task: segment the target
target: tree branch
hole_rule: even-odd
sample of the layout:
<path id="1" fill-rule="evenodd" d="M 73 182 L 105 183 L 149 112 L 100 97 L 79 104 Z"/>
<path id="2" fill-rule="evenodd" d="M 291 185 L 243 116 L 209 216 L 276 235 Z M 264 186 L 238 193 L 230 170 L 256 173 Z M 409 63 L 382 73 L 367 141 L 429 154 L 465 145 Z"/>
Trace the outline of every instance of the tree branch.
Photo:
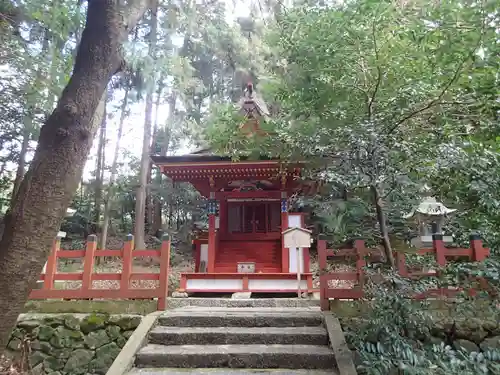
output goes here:
<path id="1" fill-rule="evenodd" d="M 130 0 L 125 10 L 126 12 L 126 17 L 124 18 L 125 22 L 125 39 L 126 39 L 129 31 L 132 30 L 143 17 L 146 11 L 151 7 L 152 1 L 150 0 Z"/>
<path id="2" fill-rule="evenodd" d="M 483 38 L 485 25 L 485 20 L 483 16 L 483 20 L 481 29 L 481 33 L 475 46 L 471 52 L 460 62 L 451 79 L 446 83 L 438 96 L 425 105 L 425 106 L 410 113 L 405 116 L 395 124 L 388 130 L 387 135 L 389 135 L 393 132 L 402 124 L 408 120 L 425 111 L 431 108 L 436 105 L 441 104 L 441 100 L 453 83 L 458 79 L 463 67 L 467 61 L 472 57 L 479 47 Z"/>
<path id="3" fill-rule="evenodd" d="M 377 64 L 377 76 L 375 88 L 369 101 L 367 110 L 368 112 L 368 117 L 370 121 L 372 119 L 373 109 L 373 104 L 374 104 L 377 93 L 380 86 L 382 76 L 382 72 L 379 65 L 378 64 L 379 58 L 379 54 L 376 40 L 375 29 L 375 22 L 373 22 L 372 25 L 372 37 L 375 55 L 376 60 Z"/>

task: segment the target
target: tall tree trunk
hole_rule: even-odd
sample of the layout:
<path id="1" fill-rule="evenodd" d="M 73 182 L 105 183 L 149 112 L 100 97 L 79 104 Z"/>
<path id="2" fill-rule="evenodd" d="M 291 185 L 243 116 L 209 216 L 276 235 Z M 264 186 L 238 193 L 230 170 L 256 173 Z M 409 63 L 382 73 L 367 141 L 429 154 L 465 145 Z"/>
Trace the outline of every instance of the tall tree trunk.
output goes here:
<path id="1" fill-rule="evenodd" d="M 94 234 L 99 232 L 98 228 L 100 224 L 102 198 L 103 176 L 104 178 L 105 155 L 106 131 L 106 107 L 105 107 L 103 116 L 101 120 L 99 136 L 98 141 L 98 145 L 96 165 L 95 175 L 94 190 L 94 209 L 93 222 Z"/>
<path id="2" fill-rule="evenodd" d="M 376 209 L 377 218 L 379 225 L 386 257 L 388 263 L 393 269 L 395 266 L 395 260 L 392 252 L 392 248 L 389 236 L 388 231 L 385 214 L 383 206 L 382 198 L 378 189 L 374 184 L 370 188 L 372 195 L 373 203 Z"/>
<path id="3" fill-rule="evenodd" d="M 0 245 L 0 302 L 3 314 L 0 323 L 0 347 L 5 348 L 12 329 L 27 300 L 29 295 L 39 276 L 45 263 L 62 220 L 76 190 L 97 129 L 92 127 L 93 116 L 102 111 L 102 105 L 107 84 L 123 63 L 121 52 L 121 44 L 125 40 L 127 33 L 143 15 L 147 8 L 148 2 L 129 2 L 132 11 L 124 22 L 122 10 L 118 8 L 115 0 L 88 1 L 86 26 L 83 33 L 72 76 L 62 94 L 54 111 L 49 117 L 41 130 L 38 144 L 32 161 L 10 210 L 5 219 L 5 229 Z"/>
<path id="4" fill-rule="evenodd" d="M 168 101 L 169 105 L 169 113 L 166 126 L 163 132 L 163 137 L 162 141 L 160 145 L 160 155 L 167 156 L 170 146 L 171 137 L 172 133 L 172 128 L 174 124 L 176 104 L 177 95 L 175 91 L 170 94 Z M 158 195 L 154 202 L 154 216 L 153 220 L 154 228 L 153 227 L 154 233 L 156 233 L 163 228 L 162 209 L 162 201 Z M 163 179 L 163 175 L 159 169 L 156 176 L 156 186 L 161 187 Z"/>
<path id="5" fill-rule="evenodd" d="M 153 103 L 154 87 L 156 83 L 152 82 L 148 85 L 146 97 L 145 115 L 143 141 L 142 153 L 139 177 L 139 186 L 137 190 L 135 212 L 136 217 L 134 235 L 135 233 L 135 247 L 140 249 L 145 247 L 145 242 L 144 238 L 145 232 L 146 207 L 148 175 L 150 167 L 150 149 L 152 125 Z M 155 55 L 157 32 L 157 20 L 158 0 L 153 0 L 151 14 L 149 40 L 149 55 L 154 59 Z"/>
<path id="6" fill-rule="evenodd" d="M 148 224 L 149 234 L 154 235 L 158 229 L 161 229 L 161 215 L 160 218 L 160 227 L 158 228 L 156 213 L 158 202 L 161 202 L 159 197 L 157 190 L 154 195 L 152 195 L 148 203 Z M 160 132 L 158 124 L 158 115 L 161 102 L 161 97 L 163 89 L 163 85 L 160 86 L 158 90 L 157 95 L 155 106 L 155 118 L 153 132 L 153 139 L 151 143 L 152 147 L 152 153 L 156 153 L 156 151 L 159 139 L 159 134 Z M 151 185 L 152 183 L 152 176 L 153 166 L 150 160 L 149 172 L 148 177 L 148 184 Z M 162 173 L 157 170 L 155 176 L 155 182 L 157 183 L 158 181 L 157 175 Z M 155 184 L 157 188 L 161 187 L 161 179 L 160 184 Z M 164 77 L 160 77 L 160 81 L 161 83 Z M 161 204 L 160 207 L 161 210 Z"/>
<path id="7" fill-rule="evenodd" d="M 118 168 L 118 159 L 120 147 L 120 144 L 123 132 L 123 128 L 124 122 L 127 116 L 128 101 L 129 91 L 129 86 L 127 81 L 124 98 L 122 104 L 120 117 L 116 143 L 113 156 L 110 179 L 108 185 L 108 187 L 104 201 L 104 215 L 102 227 L 101 242 L 101 248 L 105 248 L 107 240 L 107 237 L 110 219 L 111 205 L 114 197 L 113 190 Z"/>

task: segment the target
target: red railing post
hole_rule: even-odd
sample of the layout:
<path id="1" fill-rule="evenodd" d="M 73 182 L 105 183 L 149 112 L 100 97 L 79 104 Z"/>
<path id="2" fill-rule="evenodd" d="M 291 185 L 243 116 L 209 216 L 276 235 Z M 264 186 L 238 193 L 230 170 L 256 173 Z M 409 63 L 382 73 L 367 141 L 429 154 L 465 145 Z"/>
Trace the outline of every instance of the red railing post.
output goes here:
<path id="1" fill-rule="evenodd" d="M 476 261 L 479 262 L 485 260 L 487 256 L 487 252 L 486 252 L 481 239 L 479 235 L 477 234 L 474 234 L 470 235 L 470 247 L 472 251 L 472 261 Z"/>
<path id="2" fill-rule="evenodd" d="M 409 274 L 408 269 L 406 263 L 406 256 L 403 252 L 397 251 L 396 252 L 396 257 L 397 267 L 399 274 L 403 277 L 409 277 Z"/>
<path id="3" fill-rule="evenodd" d="M 126 238 L 126 242 L 124 243 L 122 251 L 122 270 L 120 282 L 120 291 L 125 294 L 129 287 L 130 278 L 132 271 L 133 263 L 133 259 L 134 239 L 133 235 L 129 234 Z"/>
<path id="4" fill-rule="evenodd" d="M 82 279 L 82 286 L 81 291 L 85 294 L 86 291 L 92 289 L 92 275 L 94 266 L 94 262 L 95 258 L 94 256 L 97 248 L 97 235 L 89 235 L 87 239 L 85 254 L 84 261 L 84 265 Z"/>
<path id="5" fill-rule="evenodd" d="M 433 243 L 433 247 L 435 254 L 435 258 L 438 264 L 438 265 L 442 267 L 446 265 L 446 249 L 444 245 L 443 239 L 443 235 L 441 234 L 434 234 L 432 235 Z"/>
<path id="6" fill-rule="evenodd" d="M 328 282 L 324 276 L 327 272 L 327 245 L 326 236 L 320 235 L 318 239 L 317 247 L 318 253 L 318 257 L 320 277 L 320 303 L 322 312 L 330 310 L 329 301 L 326 297 L 326 288 L 328 288 Z"/>
<path id="7" fill-rule="evenodd" d="M 164 234 L 162 238 L 160 261 L 159 289 L 159 295 L 157 307 L 158 310 L 165 310 L 166 306 L 166 300 L 168 296 L 168 288 L 170 264 L 170 249 L 171 243 L 168 234 Z"/>
<path id="8" fill-rule="evenodd" d="M 359 239 L 354 241 L 354 250 L 356 254 L 356 270 L 358 281 L 359 288 L 363 291 L 365 280 L 363 267 L 365 267 L 366 263 L 365 256 L 367 256 L 367 253 L 364 240 L 359 240 Z"/>
<path id="9" fill-rule="evenodd" d="M 53 244 L 53 246 L 45 267 L 45 273 L 44 277 L 43 290 L 52 290 L 54 286 L 54 276 L 57 271 L 57 253 L 60 249 L 60 242 L 61 238 L 57 237 Z"/>

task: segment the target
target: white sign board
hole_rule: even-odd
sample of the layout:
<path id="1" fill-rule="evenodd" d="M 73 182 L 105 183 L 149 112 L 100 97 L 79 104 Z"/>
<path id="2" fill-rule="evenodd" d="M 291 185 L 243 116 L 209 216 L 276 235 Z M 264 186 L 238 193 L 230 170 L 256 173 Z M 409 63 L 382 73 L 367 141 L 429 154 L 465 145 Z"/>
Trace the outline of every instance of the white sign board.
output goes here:
<path id="1" fill-rule="evenodd" d="M 290 228 L 286 230 L 282 233 L 283 235 L 284 247 L 287 248 L 311 248 L 311 231 L 303 228 L 295 227 L 294 228 Z"/>

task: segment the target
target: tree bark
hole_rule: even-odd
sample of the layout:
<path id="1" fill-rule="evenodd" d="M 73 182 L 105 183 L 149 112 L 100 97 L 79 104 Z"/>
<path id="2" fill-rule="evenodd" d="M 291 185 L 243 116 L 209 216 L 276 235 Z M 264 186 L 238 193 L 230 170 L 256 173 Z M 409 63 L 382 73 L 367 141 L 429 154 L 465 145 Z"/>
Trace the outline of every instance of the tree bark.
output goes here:
<path id="1" fill-rule="evenodd" d="M 129 88 L 128 84 L 126 85 L 124 98 L 122 104 L 120 117 L 116 143 L 114 151 L 112 163 L 111 168 L 111 173 L 107 191 L 106 196 L 104 202 L 104 215 L 102 227 L 101 242 L 101 248 L 105 248 L 106 244 L 110 218 L 111 207 L 112 201 L 114 197 L 113 190 L 118 168 L 118 157 L 120 148 L 120 144 L 123 132 L 123 127 L 125 119 L 127 115 Z"/>
<path id="2" fill-rule="evenodd" d="M 378 189 L 376 186 L 372 185 L 370 188 L 372 194 L 373 202 L 375 206 L 376 210 L 377 218 L 379 225 L 381 234 L 386 257 L 387 262 L 393 269 L 395 266 L 395 260 L 392 252 L 392 248 L 388 232 L 385 213 L 382 204 L 382 198 Z"/>
<path id="3" fill-rule="evenodd" d="M 24 124 L 24 128 L 22 134 L 21 150 L 20 151 L 16 173 L 11 198 L 11 202 L 13 202 L 19 190 L 24 175 L 26 164 L 26 157 L 28 150 L 31 133 L 28 129 L 26 124 Z M 30 122 L 32 125 L 32 120 Z"/>
<path id="4" fill-rule="evenodd" d="M 42 128 L 33 160 L 5 219 L 5 229 L 0 245 L 0 304 L 3 314 L 0 324 L 0 347 L 5 348 L 12 329 L 45 263 L 62 220 L 80 181 L 84 165 L 97 129 L 92 127 L 92 120 L 99 105 L 103 101 L 107 83 L 122 65 L 121 44 L 133 24 L 124 21 L 115 0 L 88 1 L 87 18 L 75 64 L 73 73 L 59 100 L 55 109 Z M 141 18 L 148 5 L 145 1 L 141 15 L 131 14 L 128 20 Z M 133 3 L 133 9 L 137 11 L 139 3 Z"/>
<path id="5" fill-rule="evenodd" d="M 146 205 L 148 182 L 148 178 L 150 163 L 150 149 L 152 125 L 153 101 L 154 90 L 155 82 L 150 82 L 148 88 L 146 96 L 145 115 L 142 152 L 139 179 L 139 186 L 137 190 L 135 212 L 136 216 L 134 233 L 135 235 L 135 248 L 140 249 L 145 249 L 145 231 Z M 157 30 L 157 20 L 158 0 L 153 0 L 150 24 L 149 43 L 149 55 L 154 59 L 156 46 Z"/>

